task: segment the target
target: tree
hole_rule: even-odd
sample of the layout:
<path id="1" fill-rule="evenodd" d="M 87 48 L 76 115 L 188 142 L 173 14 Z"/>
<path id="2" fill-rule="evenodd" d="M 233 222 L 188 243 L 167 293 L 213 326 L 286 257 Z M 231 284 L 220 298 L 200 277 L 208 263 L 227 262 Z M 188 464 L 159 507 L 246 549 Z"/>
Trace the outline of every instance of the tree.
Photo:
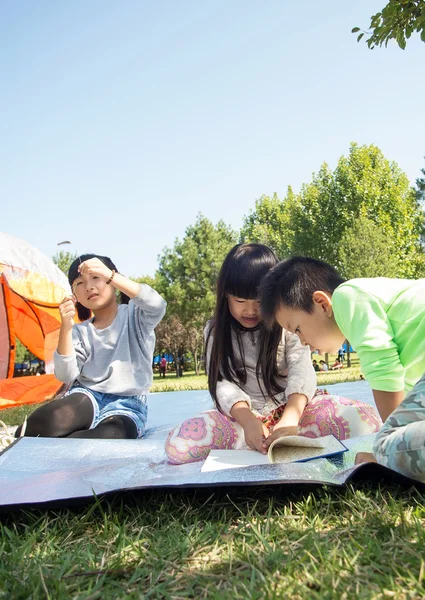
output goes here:
<path id="1" fill-rule="evenodd" d="M 339 248 L 340 268 L 341 275 L 347 279 L 362 277 L 397 277 L 399 266 L 395 250 L 392 242 L 380 227 L 364 216 L 360 216 L 353 226 L 346 229 L 342 236 Z"/>
<path id="2" fill-rule="evenodd" d="M 256 202 L 254 211 L 244 218 L 244 223 L 241 230 L 240 237 L 241 242 L 253 242 L 262 243 L 272 248 L 281 259 L 289 254 L 292 246 L 293 233 L 289 225 L 291 212 L 291 208 L 295 200 L 295 195 L 289 186 L 285 200 L 281 202 L 276 193 L 271 197 L 264 195 L 259 198 Z"/>
<path id="3" fill-rule="evenodd" d="M 388 45 L 388 40 L 395 39 L 401 49 L 405 49 L 407 41 L 414 32 L 419 33 L 422 41 L 425 42 L 425 0 L 389 0 L 388 4 L 379 12 L 371 17 L 369 31 L 364 31 L 357 27 L 352 28 L 352 33 L 358 33 L 357 41 L 360 41 L 365 35 L 368 36 L 366 42 L 371 50 L 376 46 Z"/>
<path id="4" fill-rule="evenodd" d="M 55 254 L 52 259 L 53 261 L 58 267 L 66 276 L 73 261 L 77 258 L 77 254 L 66 251 L 61 250 Z"/>
<path id="5" fill-rule="evenodd" d="M 425 256 L 421 242 L 424 232 L 424 212 L 416 192 L 410 185 L 407 177 L 395 163 L 387 160 L 376 146 L 359 146 L 352 143 L 348 157 L 341 157 L 334 172 L 324 163 L 317 174 L 313 174 L 311 182 L 303 185 L 299 194 L 294 194 L 290 187 L 286 198 L 280 200 L 275 196 L 271 198 L 264 196 L 257 201 L 255 209 L 245 220 L 242 230 L 243 240 L 269 242 L 281 258 L 291 254 L 307 255 L 327 261 L 342 270 L 346 266 L 341 263 L 340 250 L 344 233 L 351 228 L 363 217 L 371 221 L 384 235 L 398 268 L 396 274 L 400 277 L 416 277 L 425 275 Z"/>
<path id="6" fill-rule="evenodd" d="M 189 226 L 182 241 L 176 239 L 173 249 L 165 248 L 159 258 L 158 281 L 158 289 L 168 302 L 167 313 L 178 317 L 186 332 L 191 331 L 191 344 L 194 355 L 196 372 L 198 372 L 198 363 L 197 356 L 201 352 L 203 344 L 203 330 L 207 320 L 213 315 L 215 303 L 215 291 L 217 276 L 225 256 L 237 241 L 237 234 L 221 220 L 215 226 L 204 216 L 198 215 L 195 225 Z"/>
<path id="7" fill-rule="evenodd" d="M 27 349 L 17 337 L 16 339 L 15 362 L 15 364 L 21 364 L 27 362 L 31 363 L 31 361 L 37 360 L 40 366 L 40 361 L 28 348 Z"/>
<path id="8" fill-rule="evenodd" d="M 416 193 L 418 202 L 425 202 L 425 168 L 424 168 L 420 170 L 423 176 L 424 177 L 418 178 L 416 180 L 416 189 L 417 187 Z"/>
<path id="9" fill-rule="evenodd" d="M 178 316 L 173 314 L 166 314 L 155 330 L 156 336 L 156 346 L 157 354 L 167 353 L 172 355 L 174 359 L 177 378 L 179 375 L 178 363 L 177 358 L 183 355 L 187 346 L 187 334 L 186 330 Z"/>
<path id="10" fill-rule="evenodd" d="M 399 266 L 398 277 L 415 277 L 423 273 L 424 256 L 420 241 L 424 225 L 424 212 L 417 199 L 415 191 L 411 188 L 408 179 L 395 162 L 389 162 L 376 146 L 359 146 L 352 143 L 348 157 L 341 157 L 333 173 L 325 163 L 317 175 L 313 174 L 313 181 L 309 184 L 303 185 L 299 197 L 299 201 L 293 205 L 291 220 L 293 235 L 292 253 L 297 254 L 304 254 L 325 260 L 341 269 L 339 253 L 342 237 L 346 229 L 351 228 L 361 216 L 366 217 L 382 230 L 392 247 Z"/>

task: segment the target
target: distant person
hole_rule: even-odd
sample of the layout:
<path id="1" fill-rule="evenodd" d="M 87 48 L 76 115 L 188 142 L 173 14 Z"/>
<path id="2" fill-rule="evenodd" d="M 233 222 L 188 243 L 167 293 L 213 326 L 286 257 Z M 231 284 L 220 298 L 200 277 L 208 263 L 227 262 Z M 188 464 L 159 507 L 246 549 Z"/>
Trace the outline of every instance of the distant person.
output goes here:
<path id="1" fill-rule="evenodd" d="M 342 364 L 344 363 L 345 357 L 345 353 L 344 348 L 345 347 L 341 346 L 338 351 L 338 361 Z"/>
<path id="2" fill-rule="evenodd" d="M 344 365 L 343 365 L 341 361 L 337 358 L 334 363 L 331 367 L 331 370 L 337 370 L 342 369 Z"/>
<path id="3" fill-rule="evenodd" d="M 326 372 L 330 369 L 324 360 L 320 360 L 320 371 L 325 372 Z"/>
<path id="4" fill-rule="evenodd" d="M 317 360 L 313 360 L 312 365 L 313 363 L 313 367 L 316 372 L 320 371 L 320 368 L 318 362 L 317 364 Z"/>
<path id="5" fill-rule="evenodd" d="M 152 383 L 152 361 L 155 342 L 154 329 L 164 315 L 166 303 L 159 294 L 146 284 L 139 284 L 121 275 L 112 261 L 106 257 L 86 253 L 77 259 L 70 266 L 68 277 L 74 296 L 65 298 L 59 306 L 61 321 L 58 347 L 54 357 L 55 375 L 61 381 L 72 384 L 70 391 L 63 397 L 40 407 L 29 416 L 24 431 L 22 425 L 17 429 L 16 436 L 24 435 L 28 436 L 111 439 L 135 439 L 143 436 L 147 417 L 146 395 Z M 74 324 L 75 313 L 82 322 Z M 119 290 L 121 303 L 116 302 Z"/>
<path id="6" fill-rule="evenodd" d="M 181 377 L 183 376 L 184 368 L 184 357 L 182 356 L 178 358 L 178 365 L 179 377 Z"/>
<path id="7" fill-rule="evenodd" d="M 160 361 L 159 370 L 159 376 L 165 378 L 166 374 L 167 365 L 167 361 L 164 354 L 163 354 Z"/>

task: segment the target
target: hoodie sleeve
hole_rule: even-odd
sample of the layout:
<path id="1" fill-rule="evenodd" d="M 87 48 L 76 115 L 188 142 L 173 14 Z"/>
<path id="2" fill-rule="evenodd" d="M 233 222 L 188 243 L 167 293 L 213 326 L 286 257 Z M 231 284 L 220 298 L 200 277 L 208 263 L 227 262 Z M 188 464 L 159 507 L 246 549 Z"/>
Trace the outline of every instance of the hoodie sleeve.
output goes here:
<path id="1" fill-rule="evenodd" d="M 134 304 L 139 323 L 149 330 L 153 330 L 157 326 L 164 316 L 166 308 L 166 301 L 152 288 L 146 284 L 142 284 L 141 283 L 139 293 L 129 301 Z"/>
<path id="2" fill-rule="evenodd" d="M 62 355 L 55 351 L 54 356 L 54 374 L 57 379 L 65 383 L 70 383 L 74 381 L 80 373 L 89 355 L 83 343 L 83 341 L 76 326 L 74 326 L 72 331 L 73 347 L 73 352 L 69 355 Z"/>

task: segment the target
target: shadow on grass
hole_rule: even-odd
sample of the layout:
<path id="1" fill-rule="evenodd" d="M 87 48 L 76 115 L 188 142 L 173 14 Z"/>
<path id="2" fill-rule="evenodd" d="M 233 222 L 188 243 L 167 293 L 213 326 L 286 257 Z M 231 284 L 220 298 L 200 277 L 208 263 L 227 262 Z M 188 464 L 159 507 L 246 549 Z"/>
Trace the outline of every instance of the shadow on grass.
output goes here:
<path id="1" fill-rule="evenodd" d="M 274 486 L 261 488 L 169 491 L 158 490 L 120 494 L 96 500 L 90 507 L 51 511 L 23 511 L 5 518 L 1 529 L 1 541 L 4 553 L 3 589 L 12 597 L 23 597 L 30 588 L 34 598 L 49 597 L 212 598 L 360 598 L 383 597 L 410 598 L 423 596 L 423 560 L 421 550 L 425 543 L 425 509 L 423 492 L 413 489 L 365 484 L 340 488 L 295 486 L 290 490 Z M 31 557 L 24 571 L 18 566 Z"/>

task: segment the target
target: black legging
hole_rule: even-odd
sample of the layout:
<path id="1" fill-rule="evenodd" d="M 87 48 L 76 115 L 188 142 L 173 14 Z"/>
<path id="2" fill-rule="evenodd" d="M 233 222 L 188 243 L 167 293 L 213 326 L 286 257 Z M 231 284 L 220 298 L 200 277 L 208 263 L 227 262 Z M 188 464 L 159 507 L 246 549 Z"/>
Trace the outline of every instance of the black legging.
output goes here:
<path id="1" fill-rule="evenodd" d="M 28 418 L 24 436 L 35 437 L 59 437 L 105 439 L 137 439 L 137 428 L 135 422 L 129 417 L 118 415 L 108 417 L 100 422 L 95 428 L 89 429 L 94 415 L 92 402 L 86 394 L 80 392 L 76 392 L 44 405 L 35 410 Z M 16 430 L 15 437 L 20 437 L 22 425 Z"/>

